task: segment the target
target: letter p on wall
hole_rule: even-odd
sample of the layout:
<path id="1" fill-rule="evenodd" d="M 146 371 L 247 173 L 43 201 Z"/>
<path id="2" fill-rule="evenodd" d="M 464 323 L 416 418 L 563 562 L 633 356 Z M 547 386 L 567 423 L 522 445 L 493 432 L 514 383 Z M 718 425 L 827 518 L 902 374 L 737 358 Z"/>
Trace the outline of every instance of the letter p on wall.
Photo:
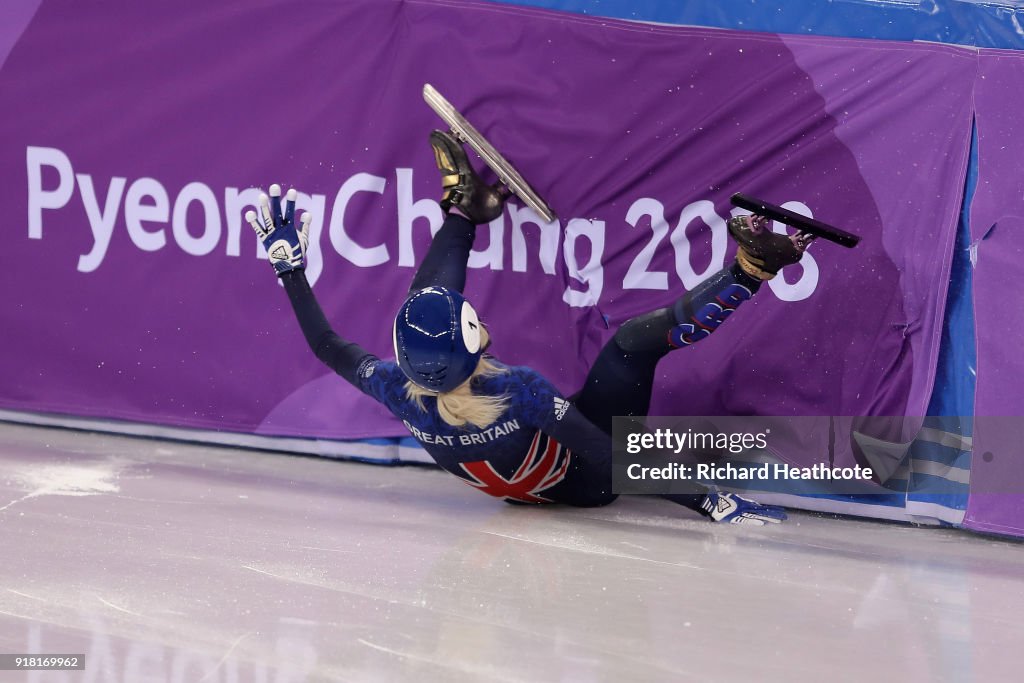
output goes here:
<path id="1" fill-rule="evenodd" d="M 28 187 L 28 236 L 33 239 L 42 239 L 42 210 L 47 209 L 57 209 L 66 205 L 72 196 L 74 189 L 74 177 L 71 162 L 67 155 L 55 148 L 28 146 L 26 150 L 26 156 Z M 43 189 L 44 166 L 57 171 L 58 181 L 56 188 Z"/>

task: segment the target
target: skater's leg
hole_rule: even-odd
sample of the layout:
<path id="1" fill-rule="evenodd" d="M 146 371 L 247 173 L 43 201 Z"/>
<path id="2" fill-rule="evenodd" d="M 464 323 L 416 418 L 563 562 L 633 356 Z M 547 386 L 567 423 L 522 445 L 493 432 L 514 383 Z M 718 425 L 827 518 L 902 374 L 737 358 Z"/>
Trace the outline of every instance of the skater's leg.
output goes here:
<path id="1" fill-rule="evenodd" d="M 432 286 L 442 286 L 461 293 L 465 287 L 468 258 L 474 241 L 476 225 L 463 216 L 453 212 L 447 215 L 441 228 L 434 237 L 426 255 L 420 264 L 408 290 L 412 292 Z"/>
<path id="2" fill-rule="evenodd" d="M 614 439 L 614 452 L 623 452 L 631 434 L 647 432 L 642 418 L 648 414 L 657 362 L 668 352 L 669 348 L 635 352 L 624 351 L 618 334 L 605 345 L 588 374 L 583 390 L 572 401 L 584 416 Z M 679 492 L 661 496 L 704 515 L 702 507 L 708 489 L 697 482 L 681 481 L 675 483 Z M 666 319 L 656 324 L 667 327 L 672 310 L 666 308 L 647 315 L 651 318 L 657 314 Z M 615 416 L 639 418 L 634 420 L 620 420 L 618 434 L 613 433 L 613 420 Z"/>
<path id="3" fill-rule="evenodd" d="M 798 262 L 812 238 L 802 234 L 791 238 L 766 231 L 767 221 L 758 216 L 734 218 L 729 225 L 730 232 L 740 245 L 736 261 L 703 282 L 670 306 L 627 320 L 604 347 L 590 370 L 583 388 L 573 399 L 573 403 L 594 424 L 611 436 L 613 417 L 642 417 L 648 414 L 656 366 L 659 360 L 672 350 L 693 344 L 709 336 L 744 302 L 756 293 L 764 280 L 772 278 L 783 266 Z M 753 521 L 753 504 L 732 494 L 718 494 L 695 482 L 679 482 L 682 490 L 660 496 L 720 521 Z M 631 421 L 621 424 L 626 433 L 618 435 L 625 440 L 629 433 L 645 431 L 642 421 Z M 777 521 L 786 516 L 772 508 L 767 515 Z"/>
<path id="4" fill-rule="evenodd" d="M 612 486 L 610 466 L 607 461 L 601 463 L 588 461 L 574 456 L 567 473 L 563 480 L 543 494 L 560 503 L 577 507 L 599 507 L 609 504 L 617 499 L 618 495 L 612 492 Z"/>
<path id="5" fill-rule="evenodd" d="M 653 385 L 656 364 L 664 354 L 648 352 L 632 353 L 625 351 L 613 336 L 602 349 L 591 368 L 581 391 L 572 397 L 571 401 L 589 421 L 608 434 L 612 434 L 612 417 L 617 416 L 644 417 L 648 412 Z"/>
<path id="6" fill-rule="evenodd" d="M 599 353 L 574 403 L 588 419 L 604 431 L 611 434 L 613 416 L 644 416 L 648 413 L 656 366 L 662 357 L 674 349 L 693 344 L 712 333 L 742 302 L 750 298 L 759 288 L 761 281 L 747 275 L 736 263 L 706 280 L 669 307 L 659 309 L 626 321 Z"/>
<path id="7" fill-rule="evenodd" d="M 670 306 L 627 320 L 600 352 L 588 375 L 583 388 L 572 400 L 585 417 L 609 435 L 613 435 L 613 416 L 643 418 L 648 413 L 657 362 L 670 351 L 694 344 L 710 335 L 745 301 L 749 300 L 759 289 L 763 281 L 772 277 L 784 266 L 798 261 L 810 240 L 801 235 L 791 238 L 765 231 L 766 223 L 759 217 L 741 217 L 730 221 L 730 232 L 741 246 L 735 262 L 704 281 Z M 786 518 L 780 510 L 758 505 L 732 494 L 721 494 L 695 482 L 677 482 L 677 491 L 662 497 L 719 521 L 765 523 Z M 646 431 L 642 420 L 623 421 L 621 439 L 628 439 L 629 433 Z"/>
<path id="8" fill-rule="evenodd" d="M 760 216 L 742 216 L 731 219 L 728 225 L 730 234 L 740 247 L 734 263 L 704 281 L 670 306 L 627 320 L 602 350 L 591 369 L 583 387 L 574 402 L 584 415 L 609 435 L 613 416 L 644 416 L 648 412 L 656 365 L 661 358 L 672 350 L 691 345 L 709 336 L 745 301 L 749 300 L 759 289 L 764 280 L 772 278 L 784 266 L 798 262 L 813 237 L 801 234 L 791 237 L 772 232 L 768 229 L 769 221 Z"/>

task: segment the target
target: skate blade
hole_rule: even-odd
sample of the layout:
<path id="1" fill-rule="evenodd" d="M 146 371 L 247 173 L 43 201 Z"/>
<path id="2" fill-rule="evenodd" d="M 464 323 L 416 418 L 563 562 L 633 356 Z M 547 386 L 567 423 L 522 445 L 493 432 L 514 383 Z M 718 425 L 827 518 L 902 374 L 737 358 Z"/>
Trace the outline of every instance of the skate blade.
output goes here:
<path id="1" fill-rule="evenodd" d="M 791 226 L 801 231 L 838 244 L 847 248 L 852 248 L 858 245 L 861 238 L 857 235 L 847 232 L 818 220 L 801 215 L 765 201 L 740 193 L 736 193 L 731 198 L 731 203 L 735 206 L 748 210 L 754 213 Z"/>
<path id="2" fill-rule="evenodd" d="M 557 217 L 553 210 L 547 203 L 481 133 L 474 127 L 430 84 L 424 84 L 423 95 L 425 101 L 433 110 L 451 129 L 452 134 L 461 141 L 471 146 L 498 177 L 503 184 L 546 222 L 553 222 Z"/>

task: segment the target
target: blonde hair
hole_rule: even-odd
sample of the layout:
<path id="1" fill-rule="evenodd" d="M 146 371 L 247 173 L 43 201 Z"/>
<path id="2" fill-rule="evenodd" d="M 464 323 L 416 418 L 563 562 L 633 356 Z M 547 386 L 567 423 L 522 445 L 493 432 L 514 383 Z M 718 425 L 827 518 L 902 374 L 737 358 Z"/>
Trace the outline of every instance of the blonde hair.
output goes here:
<path id="1" fill-rule="evenodd" d="M 431 392 L 407 380 L 405 386 L 406 397 L 415 403 L 419 409 L 425 412 L 424 397 L 435 397 L 439 415 L 449 425 L 460 427 L 470 424 L 481 429 L 493 423 L 507 408 L 509 401 L 509 395 L 496 396 L 476 394 L 472 393 L 471 384 L 474 378 L 493 376 L 507 372 L 506 368 L 497 364 L 488 357 L 483 355 L 479 361 L 472 375 L 467 380 L 451 391 L 442 393 Z"/>

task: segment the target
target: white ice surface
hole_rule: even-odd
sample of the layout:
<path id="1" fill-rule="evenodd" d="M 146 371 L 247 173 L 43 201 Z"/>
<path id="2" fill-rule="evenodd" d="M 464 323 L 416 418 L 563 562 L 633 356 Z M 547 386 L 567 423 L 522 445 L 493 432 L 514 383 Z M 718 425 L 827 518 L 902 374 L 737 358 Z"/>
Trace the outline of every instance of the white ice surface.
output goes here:
<path id="1" fill-rule="evenodd" d="M 759 528 L 715 525 L 663 500 L 631 497 L 601 509 L 511 507 L 489 498 L 442 472 L 418 467 L 390 468 L 208 446 L 0 424 L 0 652 L 85 653 L 87 670 L 73 673 L 0 673 L 0 681 L 122 681 L 129 683 L 160 681 L 712 681 L 1020 681 L 1020 646 L 1024 641 L 1024 544 L 955 531 L 796 513 L 783 525 Z"/>

